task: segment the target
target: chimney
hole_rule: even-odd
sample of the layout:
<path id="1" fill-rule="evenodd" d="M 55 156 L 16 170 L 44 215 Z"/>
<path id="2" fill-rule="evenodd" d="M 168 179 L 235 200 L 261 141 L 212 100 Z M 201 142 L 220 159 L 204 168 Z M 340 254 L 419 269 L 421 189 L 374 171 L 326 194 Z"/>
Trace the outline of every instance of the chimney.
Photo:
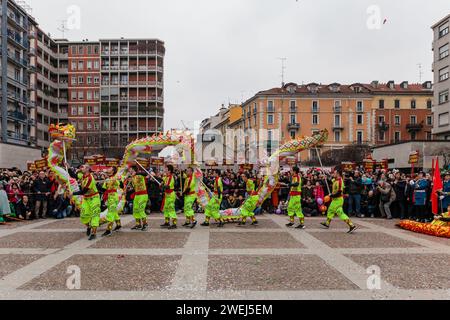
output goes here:
<path id="1" fill-rule="evenodd" d="M 400 85 L 401 88 L 404 89 L 408 89 L 408 81 L 403 81 Z"/>
<path id="2" fill-rule="evenodd" d="M 375 88 L 378 88 L 379 86 L 379 81 L 375 80 L 371 82 L 371 86 Z"/>
<path id="3" fill-rule="evenodd" d="M 390 89 L 394 89 L 395 87 L 395 82 L 392 80 L 388 82 L 387 85 Z"/>

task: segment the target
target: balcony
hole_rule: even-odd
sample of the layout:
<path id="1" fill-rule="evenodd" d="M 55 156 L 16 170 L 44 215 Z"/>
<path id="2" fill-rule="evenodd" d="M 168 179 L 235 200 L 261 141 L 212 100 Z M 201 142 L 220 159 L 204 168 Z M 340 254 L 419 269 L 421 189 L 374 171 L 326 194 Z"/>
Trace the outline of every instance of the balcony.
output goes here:
<path id="1" fill-rule="evenodd" d="M 423 130 L 424 126 L 424 124 L 422 123 L 410 123 L 406 125 L 406 129 L 410 132 L 418 132 Z"/>
<path id="2" fill-rule="evenodd" d="M 267 110 L 268 113 L 275 113 L 275 108 L 273 107 L 268 107 Z"/>
<path id="3" fill-rule="evenodd" d="M 289 110 L 290 113 L 297 113 L 297 109 L 298 111 L 297 107 L 290 107 Z"/>
<path id="4" fill-rule="evenodd" d="M 26 122 L 27 120 L 27 116 L 22 113 L 18 111 L 8 111 L 8 117 L 13 120 L 18 121 Z"/>
<path id="5" fill-rule="evenodd" d="M 334 124 L 333 127 L 333 131 L 340 131 L 344 130 L 344 126 L 341 124 Z"/>
<path id="6" fill-rule="evenodd" d="M 336 113 L 342 113 L 342 107 L 340 106 L 336 106 L 334 107 L 333 108 L 333 112 Z"/>
<path id="7" fill-rule="evenodd" d="M 291 130 L 300 130 L 301 126 L 299 123 L 289 123 L 288 125 L 288 129 Z"/>
<path id="8" fill-rule="evenodd" d="M 381 131 L 385 132 L 389 130 L 390 127 L 389 124 L 388 124 L 384 122 L 380 122 L 377 126 L 378 130 Z"/>

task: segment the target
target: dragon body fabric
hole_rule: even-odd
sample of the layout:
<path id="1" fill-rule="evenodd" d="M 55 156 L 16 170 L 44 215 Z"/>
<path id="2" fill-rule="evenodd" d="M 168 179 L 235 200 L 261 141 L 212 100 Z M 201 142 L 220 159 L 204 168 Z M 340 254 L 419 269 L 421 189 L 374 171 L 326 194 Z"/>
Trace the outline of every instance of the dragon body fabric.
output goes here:
<path id="1" fill-rule="evenodd" d="M 268 158 L 263 161 L 264 173 L 264 181 L 257 191 L 259 198 L 256 207 L 259 207 L 272 193 L 278 184 L 280 167 L 279 163 L 280 159 L 291 156 L 295 156 L 297 153 L 320 146 L 328 140 L 328 130 L 324 130 L 311 137 L 306 137 L 296 140 L 290 141 L 283 145 Z M 235 208 L 221 211 L 221 215 L 225 218 L 233 219 L 241 215 L 240 208 Z"/>
<path id="2" fill-rule="evenodd" d="M 441 217 L 437 217 L 432 223 L 422 223 L 414 221 L 406 220 L 400 222 L 397 226 L 403 229 L 415 232 L 429 235 L 438 237 L 449 238 L 450 240 L 450 213 L 444 213 Z"/>

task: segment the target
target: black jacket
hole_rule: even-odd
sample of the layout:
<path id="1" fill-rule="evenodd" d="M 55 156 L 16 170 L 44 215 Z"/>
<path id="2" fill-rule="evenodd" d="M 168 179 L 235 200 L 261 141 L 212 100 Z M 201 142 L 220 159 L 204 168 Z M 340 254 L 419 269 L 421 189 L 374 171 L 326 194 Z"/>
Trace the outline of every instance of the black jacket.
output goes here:
<path id="1" fill-rule="evenodd" d="M 45 178 L 42 180 L 39 178 L 35 180 L 33 187 L 35 195 L 35 200 L 41 201 L 46 200 L 48 198 L 45 194 L 50 192 L 51 187 L 51 183 L 49 179 Z"/>

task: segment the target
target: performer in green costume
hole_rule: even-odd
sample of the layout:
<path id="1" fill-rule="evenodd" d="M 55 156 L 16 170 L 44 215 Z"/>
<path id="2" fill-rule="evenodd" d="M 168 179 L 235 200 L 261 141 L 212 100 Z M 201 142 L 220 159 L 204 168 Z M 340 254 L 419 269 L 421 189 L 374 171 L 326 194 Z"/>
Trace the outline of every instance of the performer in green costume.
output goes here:
<path id="1" fill-rule="evenodd" d="M 350 229 L 349 229 L 348 233 L 353 233 L 357 228 L 352 222 L 349 217 L 345 214 L 343 208 L 344 200 L 343 195 L 344 187 L 344 183 L 340 172 L 336 170 L 334 173 L 334 177 L 332 187 L 332 194 L 330 195 L 332 199 L 331 205 L 329 207 L 327 213 L 327 221 L 320 224 L 328 229 L 332 220 L 336 214 L 342 221 L 346 222 Z"/>
<path id="2" fill-rule="evenodd" d="M 134 190 L 133 209 L 133 216 L 136 222 L 132 230 L 140 230 L 144 231 L 148 230 L 148 226 L 147 215 L 145 210 L 147 205 L 148 199 L 148 195 L 146 181 L 146 175 L 143 173 L 138 173 L 137 167 L 132 167 L 128 170 L 131 175 L 131 182 Z"/>
<path id="3" fill-rule="evenodd" d="M 164 196 L 162 206 L 162 210 L 165 219 L 165 223 L 160 227 L 167 227 L 170 229 L 177 229 L 177 216 L 175 208 L 176 195 L 175 192 L 175 179 L 173 175 L 174 171 L 174 167 L 171 165 L 167 165 L 165 175 L 163 179 L 163 184 L 164 182 L 163 188 Z M 170 220 L 172 220 L 172 225 L 170 225 Z"/>
<path id="4" fill-rule="evenodd" d="M 193 205 L 197 198 L 195 190 L 196 186 L 196 182 L 193 175 L 193 170 L 190 166 L 187 170 L 187 174 L 185 180 L 183 191 L 184 199 L 184 212 L 186 220 L 185 224 L 182 226 L 186 227 L 191 226 L 189 227 L 194 228 L 197 224 L 195 217 L 195 213 L 193 209 Z"/>
<path id="5" fill-rule="evenodd" d="M 106 220 L 108 221 L 107 229 L 103 235 L 103 237 L 112 235 L 112 231 L 114 223 L 116 223 L 116 226 L 113 231 L 117 231 L 121 229 L 121 222 L 119 214 L 119 197 L 118 190 L 121 186 L 121 182 L 114 177 L 118 169 L 114 167 L 108 172 L 109 178 L 103 183 L 103 189 L 105 189 L 104 197 L 108 211 L 106 216 Z"/>
<path id="6" fill-rule="evenodd" d="M 92 176 L 90 167 L 88 165 L 84 165 L 81 169 L 83 176 L 81 182 L 81 190 L 77 192 L 73 193 L 73 195 L 83 195 L 83 201 L 82 201 L 80 217 L 81 223 L 87 226 L 87 231 L 86 233 L 90 240 L 94 240 L 96 237 L 97 228 L 99 227 L 100 220 L 101 204 L 100 197 L 96 186 L 96 182 L 93 176 Z"/>
<path id="7" fill-rule="evenodd" d="M 218 227 L 224 227 L 224 221 L 220 214 L 220 206 L 222 201 L 223 185 L 222 180 L 220 177 L 221 171 L 217 169 L 214 172 L 214 191 L 209 202 L 208 203 L 205 208 L 205 221 L 200 225 L 205 226 L 209 226 L 211 218 L 219 222 Z"/>
<path id="8" fill-rule="evenodd" d="M 241 208 L 241 217 L 242 219 L 239 225 L 245 225 L 247 218 L 251 218 L 252 222 L 252 226 L 258 224 L 258 222 L 255 216 L 254 212 L 258 204 L 259 196 L 255 189 L 255 185 L 254 181 L 250 177 L 250 173 L 242 174 L 242 178 L 246 185 L 246 190 L 248 197 L 244 203 Z"/>
<path id="9" fill-rule="evenodd" d="M 302 179 L 300 173 L 299 167 L 293 167 L 293 173 L 290 185 L 290 197 L 287 210 L 288 210 L 288 215 L 291 221 L 285 226 L 290 227 L 294 226 L 295 220 L 295 216 L 299 217 L 300 223 L 296 228 L 299 229 L 305 229 L 304 222 L 304 216 L 302 210 L 301 202 L 302 186 Z"/>

